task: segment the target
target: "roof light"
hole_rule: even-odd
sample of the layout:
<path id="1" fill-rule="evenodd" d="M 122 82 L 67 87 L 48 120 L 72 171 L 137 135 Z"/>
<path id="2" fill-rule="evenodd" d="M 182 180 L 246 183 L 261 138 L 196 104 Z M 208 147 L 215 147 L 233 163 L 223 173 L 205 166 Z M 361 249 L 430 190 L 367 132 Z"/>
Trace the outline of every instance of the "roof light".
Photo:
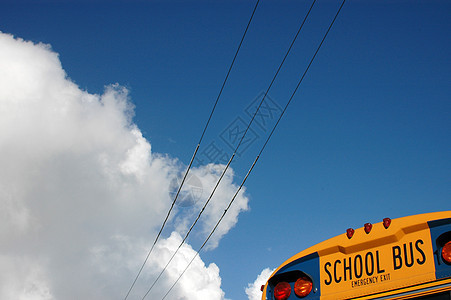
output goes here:
<path id="1" fill-rule="evenodd" d="M 287 282 L 280 282 L 275 286 L 274 291 L 274 296 L 276 300 L 284 300 L 288 299 L 291 293 L 291 287 L 289 283 Z"/>
<path id="2" fill-rule="evenodd" d="M 451 241 L 449 241 L 442 247 L 442 251 L 441 252 L 443 260 L 448 263 L 451 263 Z"/>
<path id="3" fill-rule="evenodd" d="M 370 223 L 365 223 L 364 226 L 364 230 L 366 234 L 369 234 L 372 228 L 372 224 Z"/>
<path id="4" fill-rule="evenodd" d="M 350 239 L 351 239 L 354 233 L 354 229 L 353 228 L 349 228 L 346 230 L 346 234 L 349 240 Z"/>
<path id="5" fill-rule="evenodd" d="M 391 219 L 389 218 L 384 218 L 383 221 L 383 225 L 385 229 L 389 229 L 387 228 L 389 227 L 391 223 Z"/>
<path id="6" fill-rule="evenodd" d="M 311 292 L 313 284 L 309 277 L 305 277 L 307 276 L 302 276 L 295 282 L 294 289 L 295 294 L 299 297 L 304 297 L 308 295 Z"/>

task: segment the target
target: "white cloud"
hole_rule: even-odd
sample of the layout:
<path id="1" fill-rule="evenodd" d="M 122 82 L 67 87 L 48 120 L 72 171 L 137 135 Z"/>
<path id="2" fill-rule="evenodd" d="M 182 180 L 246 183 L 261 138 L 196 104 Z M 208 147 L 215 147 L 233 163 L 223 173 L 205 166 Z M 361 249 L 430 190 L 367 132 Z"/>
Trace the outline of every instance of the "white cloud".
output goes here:
<path id="1" fill-rule="evenodd" d="M 203 300 L 206 299 L 224 299 L 224 293 L 220 290 L 221 280 L 219 273 L 219 268 L 213 263 L 207 267 L 201 259 L 197 256 L 178 283 L 178 285 L 171 292 L 171 296 L 183 299 Z M 160 291 L 154 290 L 152 295 L 156 298 L 162 297 L 173 283 L 175 282 L 185 269 L 188 264 L 195 256 L 196 252 L 188 245 L 184 244 L 180 249 L 178 255 L 174 257 L 173 263 L 168 266 L 166 276 L 168 285 L 166 289 Z M 162 269 L 180 244 L 182 240 L 181 236 L 173 232 L 169 238 L 158 244 L 155 255 L 149 263 L 150 267 L 155 267 L 158 269 Z"/>
<path id="2" fill-rule="evenodd" d="M 49 300 L 53 298 L 50 291 L 49 284 L 46 279 L 47 277 L 39 263 L 29 258 L 5 256 L 1 255 L 0 258 L 0 265 L 2 266 L 2 270 L 6 270 L 9 272 L 0 272 L 0 295 L 2 295 L 2 299 L 35 300 Z"/>
<path id="3" fill-rule="evenodd" d="M 248 286 L 245 290 L 246 293 L 249 299 L 250 300 L 261 300 L 262 296 L 261 286 L 264 285 L 274 271 L 276 269 L 273 269 L 265 268 L 258 276 L 256 280 L 252 283 L 249 283 Z"/>
<path id="4" fill-rule="evenodd" d="M 0 299 L 112 299 L 125 294 L 144 259 L 172 201 L 168 189 L 174 176 L 184 170 L 178 161 L 165 155 L 151 152 L 151 146 L 132 121 L 133 109 L 126 89 L 118 85 L 108 86 L 102 95 L 94 95 L 82 90 L 67 78 L 56 53 L 52 52 L 49 46 L 25 41 L 0 32 L 0 270 Z M 224 299 L 219 270 L 214 263 L 206 267 L 199 257 L 193 264 L 171 294 L 170 299 Z M 222 213 L 236 188 L 231 171 L 225 178 L 199 224 L 203 238 Z M 182 238 L 174 232 L 168 239 L 162 239 L 137 285 L 135 293 L 145 292 L 147 285 L 160 272 L 164 259 Z M 236 224 L 239 212 L 247 209 L 248 198 L 241 193 L 212 241 L 212 248 L 216 247 L 221 237 Z M 198 178 L 203 191 L 193 208 L 198 208 L 205 200 L 217 177 L 216 166 L 193 168 L 193 174 Z M 185 244 L 161 281 L 162 286 L 169 287 L 195 252 Z M 176 213 L 178 224 L 191 224 L 192 215 Z"/>
<path id="5" fill-rule="evenodd" d="M 239 186 L 233 183 L 234 173 L 232 169 L 228 169 L 222 180 L 210 201 L 199 221 L 202 225 L 204 236 L 208 235 L 216 224 L 218 220 L 223 214 L 229 203 Z M 209 241 L 206 248 L 211 249 L 217 247 L 220 240 L 238 221 L 238 213 L 248 210 L 248 199 L 243 195 L 246 187 L 243 187 L 225 216 Z M 209 164 L 210 165 L 193 168 L 191 175 L 202 179 L 202 187 L 203 191 L 202 196 L 195 204 L 192 209 L 197 212 L 201 210 L 210 196 L 213 189 L 222 173 L 225 166 Z M 183 219 L 180 225 L 191 226 L 194 220 L 190 220 L 189 224 Z M 178 232 L 186 232 L 186 227 L 179 225 Z"/>

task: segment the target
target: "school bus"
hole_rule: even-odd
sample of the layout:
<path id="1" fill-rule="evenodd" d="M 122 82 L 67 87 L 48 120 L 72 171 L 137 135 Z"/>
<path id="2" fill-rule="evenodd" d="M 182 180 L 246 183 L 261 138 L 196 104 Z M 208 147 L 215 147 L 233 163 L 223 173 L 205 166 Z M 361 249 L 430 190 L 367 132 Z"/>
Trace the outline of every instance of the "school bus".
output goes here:
<path id="1" fill-rule="evenodd" d="M 382 222 L 375 224 L 366 223 L 363 227 L 355 230 L 350 228 L 343 234 L 322 242 L 291 257 L 276 269 L 262 288 L 262 300 L 311 299 L 331 300 L 344 299 L 417 299 L 428 300 L 451 299 L 451 211 L 445 211 L 411 216 L 395 219 L 385 218 Z"/>

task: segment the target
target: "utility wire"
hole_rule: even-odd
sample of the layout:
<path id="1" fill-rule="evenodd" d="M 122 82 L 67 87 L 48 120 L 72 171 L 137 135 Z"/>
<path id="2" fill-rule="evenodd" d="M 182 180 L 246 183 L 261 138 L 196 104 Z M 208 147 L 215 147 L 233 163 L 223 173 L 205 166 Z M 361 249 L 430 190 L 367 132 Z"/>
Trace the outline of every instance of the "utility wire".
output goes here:
<path id="1" fill-rule="evenodd" d="M 277 121 L 273 127 L 269 135 L 258 154 L 239 187 L 232 198 L 227 207 L 218 221 L 202 245 L 198 250 L 194 256 L 162 299 L 164 300 L 178 282 L 206 244 L 214 233 L 234 201 L 236 197 L 242 188 L 257 162 L 273 134 L 283 116 L 292 100 L 304 78 L 315 58 L 328 34 L 331 29 L 341 10 L 346 0 L 343 1 L 331 23 L 326 32 L 316 51 L 310 61 L 302 76 L 283 110 Z"/>
<path id="2" fill-rule="evenodd" d="M 234 152 L 226 167 L 222 173 L 207 201 L 198 215 L 196 219 L 188 231 L 176 250 L 172 255 L 170 259 L 160 273 L 153 283 L 142 298 L 143 299 L 146 297 L 155 285 L 165 271 L 179 250 L 182 246 L 199 219 L 213 195 L 219 185 L 220 182 L 225 174 L 228 167 L 232 161 L 235 154 Z"/>
<path id="3" fill-rule="evenodd" d="M 253 122 L 270 89 L 283 65 L 292 48 L 311 11 L 316 1 L 314 0 L 302 22 L 289 47 L 273 78 L 257 108 L 249 123 L 240 140 L 228 162 L 206 202 L 200 212 L 176 250 L 173 254 L 170 259 L 155 280 L 143 297 L 142 300 L 146 297 L 155 285 L 159 279 L 165 271 L 185 241 L 188 237 L 194 227 L 197 223 L 206 207 L 209 203 L 213 196 L 223 177 L 228 169 L 236 154 L 240 146 Z"/>
<path id="4" fill-rule="evenodd" d="M 191 167 L 204 136 L 220 98 L 238 54 L 247 32 L 249 28 L 260 0 L 257 1 L 247 25 L 239 44 L 227 73 L 215 102 L 208 119 L 206 123 L 196 148 L 179 187 L 169 210 L 152 246 L 147 255 L 145 259 L 127 293 L 124 299 L 125 300 L 127 299 L 141 273 L 151 254 L 160 236 L 174 206 Z"/>
<path id="5" fill-rule="evenodd" d="M 219 220 L 202 245 L 198 250 L 187 266 L 179 276 L 177 279 L 167 292 L 162 299 L 162 300 L 166 298 L 166 297 L 178 282 L 189 267 L 194 260 L 199 254 L 200 252 L 206 244 L 217 228 L 231 206 L 233 202 L 243 186 L 255 165 L 260 155 L 258 155 L 239 187 L 235 193 L 232 199 L 229 203 L 227 207 L 224 211 L 222 215 Z"/>

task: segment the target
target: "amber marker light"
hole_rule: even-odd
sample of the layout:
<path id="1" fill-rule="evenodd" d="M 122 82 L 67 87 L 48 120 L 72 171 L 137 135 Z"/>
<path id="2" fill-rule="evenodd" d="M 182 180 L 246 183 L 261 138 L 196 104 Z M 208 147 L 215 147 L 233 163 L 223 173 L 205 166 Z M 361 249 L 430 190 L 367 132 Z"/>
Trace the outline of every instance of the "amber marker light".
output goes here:
<path id="1" fill-rule="evenodd" d="M 302 277 L 301 277 L 295 282 L 294 289 L 295 294 L 299 297 L 304 297 L 308 295 L 311 292 L 313 284 L 311 280 L 308 277 L 304 276 Z"/>
<path id="2" fill-rule="evenodd" d="M 451 264 L 451 241 L 448 241 L 443 247 L 441 253 L 443 260 L 448 263 Z"/>

